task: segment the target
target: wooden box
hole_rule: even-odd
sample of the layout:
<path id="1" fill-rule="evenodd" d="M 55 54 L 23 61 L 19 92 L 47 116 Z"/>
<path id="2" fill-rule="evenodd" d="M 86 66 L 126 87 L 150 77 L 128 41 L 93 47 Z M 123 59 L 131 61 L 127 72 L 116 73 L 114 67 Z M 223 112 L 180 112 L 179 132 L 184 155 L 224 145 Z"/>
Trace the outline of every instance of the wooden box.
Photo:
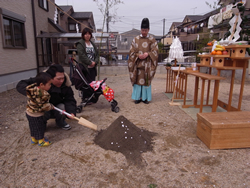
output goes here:
<path id="1" fill-rule="evenodd" d="M 222 67 L 224 66 L 224 57 L 213 57 L 213 63 L 212 64 L 213 66 Z"/>
<path id="2" fill-rule="evenodd" d="M 245 57 L 246 49 L 245 47 L 238 47 L 236 48 L 232 48 L 231 53 L 231 57 Z"/>
<path id="3" fill-rule="evenodd" d="M 200 64 L 203 65 L 210 65 L 210 57 L 201 57 L 200 60 Z"/>
<path id="4" fill-rule="evenodd" d="M 223 112 L 201 113 L 197 113 L 197 137 L 210 149 L 218 149 L 241 148 L 245 148 L 250 147 L 250 111 L 232 111 L 230 112 Z"/>

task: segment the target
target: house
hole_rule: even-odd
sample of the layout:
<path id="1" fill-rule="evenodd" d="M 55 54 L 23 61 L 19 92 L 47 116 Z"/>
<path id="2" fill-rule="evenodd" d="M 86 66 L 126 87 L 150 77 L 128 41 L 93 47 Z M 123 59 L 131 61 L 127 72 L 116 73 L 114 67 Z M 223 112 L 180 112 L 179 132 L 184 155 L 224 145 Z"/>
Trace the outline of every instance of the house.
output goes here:
<path id="1" fill-rule="evenodd" d="M 227 1 L 222 0 L 218 3 L 223 5 L 222 8 L 219 8 L 207 13 L 208 14 L 200 15 L 186 15 L 182 22 L 173 22 L 169 30 L 170 35 L 174 36 L 178 36 L 181 42 L 182 42 L 183 50 L 186 51 L 194 51 L 197 49 L 197 45 L 200 43 L 199 40 L 206 38 L 220 39 L 223 38 L 228 31 L 230 27 L 229 22 L 231 18 L 225 19 L 219 24 L 215 25 L 211 28 L 209 26 L 209 18 L 212 16 L 216 15 L 225 10 L 223 3 L 227 3 L 225 4 L 228 5 L 228 1 Z M 246 10 L 245 11 L 245 15 L 249 15 L 250 10 L 249 12 L 250 2 L 248 1 L 247 0 L 245 6 Z"/>
<path id="2" fill-rule="evenodd" d="M 55 9 L 54 15 L 58 14 L 57 15 L 57 19 L 55 24 L 51 23 L 57 30 L 54 32 L 50 32 L 50 34 L 42 34 L 37 37 L 42 38 L 42 40 L 48 40 L 53 41 L 54 45 L 52 46 L 53 50 L 52 55 L 53 57 L 52 62 L 58 63 L 63 65 L 68 64 L 67 52 L 71 49 L 75 48 L 74 45 L 75 42 L 81 39 L 81 34 L 82 30 L 86 27 L 92 28 L 94 33 L 96 31 L 93 14 L 92 12 L 75 12 L 72 6 L 56 5 L 55 4 L 56 11 Z M 47 66 L 51 63 L 43 61 L 40 65 L 41 66 Z M 42 57 L 45 54 L 41 54 Z"/>
<path id="3" fill-rule="evenodd" d="M 0 43 L 1 43 L 0 52 L 2 56 L 0 62 L 0 92 L 15 88 L 18 81 L 31 77 L 33 77 L 39 72 L 53 63 L 59 63 L 64 65 L 67 60 L 66 51 L 69 49 L 74 48 L 74 43 L 81 38 L 81 32 L 84 27 L 89 27 L 96 31 L 94 20 L 92 12 L 74 12 L 73 7 L 71 6 L 57 6 L 53 0 L 25 1 L 20 1 L 11 0 L 7 1 L 1 1 L 0 8 L 0 30 L 1 34 Z M 105 43 L 106 46 L 108 34 L 102 34 L 102 40 L 101 35 L 96 33 L 95 35 L 97 43 Z"/>
<path id="4" fill-rule="evenodd" d="M 120 33 L 117 38 L 117 53 L 118 55 L 122 55 L 123 57 L 123 59 L 127 59 L 128 57 L 129 52 L 131 45 L 132 42 L 135 37 L 141 34 L 141 31 L 137 29 L 134 29 L 133 27 L 133 29 L 123 33 Z M 148 33 L 151 35 L 153 34 Z M 154 34 L 153 36 L 155 37 Z"/>
<path id="5" fill-rule="evenodd" d="M 10 0 L 8 1 L 1 1 L 0 6 L 0 31 L 1 35 L 0 40 L 0 52 L 1 56 L 0 61 L 0 92 L 6 91 L 15 88 L 17 82 L 21 79 L 28 78 L 32 76 L 36 75 L 37 71 L 36 44 L 35 37 L 36 33 L 36 29 L 34 25 L 33 15 L 35 7 L 39 5 L 37 1 L 20 1 Z"/>

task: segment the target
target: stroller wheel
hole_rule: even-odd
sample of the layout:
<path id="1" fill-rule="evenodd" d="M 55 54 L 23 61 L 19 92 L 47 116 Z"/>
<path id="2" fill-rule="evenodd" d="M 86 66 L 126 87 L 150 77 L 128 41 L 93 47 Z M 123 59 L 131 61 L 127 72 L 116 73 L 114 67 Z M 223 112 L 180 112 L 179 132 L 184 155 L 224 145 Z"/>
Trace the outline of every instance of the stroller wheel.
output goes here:
<path id="1" fill-rule="evenodd" d="M 82 106 L 80 105 L 81 106 L 77 106 L 76 112 L 79 113 L 82 111 Z"/>
<path id="2" fill-rule="evenodd" d="M 113 109 L 112 110 L 113 112 L 118 113 L 119 111 L 119 107 L 117 106 Z"/>
<path id="3" fill-rule="evenodd" d="M 111 109 L 112 111 L 117 113 L 118 111 L 119 113 L 119 109 L 118 105 L 117 107 L 118 103 L 117 101 L 113 99 L 111 102 Z"/>

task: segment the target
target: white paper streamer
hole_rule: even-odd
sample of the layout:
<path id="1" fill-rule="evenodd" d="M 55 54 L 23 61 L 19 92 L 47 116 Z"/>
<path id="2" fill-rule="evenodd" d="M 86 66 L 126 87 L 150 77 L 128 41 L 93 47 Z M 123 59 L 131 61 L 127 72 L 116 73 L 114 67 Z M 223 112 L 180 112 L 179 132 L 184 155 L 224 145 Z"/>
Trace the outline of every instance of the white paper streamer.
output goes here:
<path id="1" fill-rule="evenodd" d="M 181 43 L 178 37 L 174 38 L 173 37 L 173 41 L 170 47 L 169 56 L 170 59 L 177 59 L 177 61 L 182 61 L 184 60 L 183 55 L 183 51 Z"/>

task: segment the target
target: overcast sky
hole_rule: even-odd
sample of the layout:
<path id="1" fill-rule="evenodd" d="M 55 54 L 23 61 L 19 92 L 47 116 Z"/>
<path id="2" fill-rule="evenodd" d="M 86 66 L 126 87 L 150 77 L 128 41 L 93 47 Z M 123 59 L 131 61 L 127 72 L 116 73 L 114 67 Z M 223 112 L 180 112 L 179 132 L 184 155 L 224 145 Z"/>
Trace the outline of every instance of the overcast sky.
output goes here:
<path id="1" fill-rule="evenodd" d="M 109 31 L 119 32 L 122 33 L 130 30 L 133 28 L 140 29 L 141 20 L 145 17 L 148 17 L 150 21 L 150 33 L 156 35 L 163 35 L 163 23 L 165 18 L 165 34 L 168 32 L 172 22 L 182 22 L 186 15 L 203 15 L 213 10 L 204 2 L 212 4 L 218 0 L 153 0 L 123 0 L 123 4 L 120 4 L 115 7 L 110 9 L 110 17 L 113 13 L 116 8 L 116 20 L 112 19 L 116 23 L 110 22 Z M 97 29 L 103 28 L 103 21 L 104 17 L 98 8 L 97 3 L 92 0 L 55 0 L 56 5 L 72 5 L 75 12 L 93 12 L 95 24 Z M 99 4 L 104 2 L 104 0 L 99 0 Z M 106 25 L 105 23 L 104 31 L 107 31 Z"/>

